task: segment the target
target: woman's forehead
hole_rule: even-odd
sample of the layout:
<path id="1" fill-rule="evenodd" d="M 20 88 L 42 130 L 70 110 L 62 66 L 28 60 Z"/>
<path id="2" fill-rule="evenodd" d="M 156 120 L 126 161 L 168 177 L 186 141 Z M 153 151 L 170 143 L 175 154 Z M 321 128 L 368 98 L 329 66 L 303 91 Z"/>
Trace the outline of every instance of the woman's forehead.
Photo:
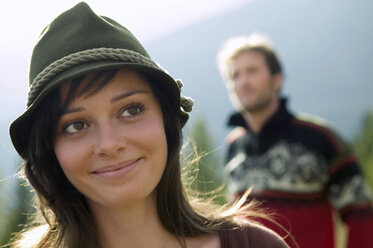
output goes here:
<path id="1" fill-rule="evenodd" d="M 142 73 L 134 70 L 128 69 L 121 69 L 117 70 L 96 72 L 93 72 L 81 77 L 76 79 L 72 79 L 64 83 L 59 87 L 60 97 L 62 104 L 66 106 L 66 101 L 70 102 L 73 99 L 80 96 L 84 96 L 88 97 L 93 95 L 97 93 L 104 88 L 109 84 L 114 81 L 121 81 L 125 85 L 129 87 L 137 87 L 146 88 L 152 91 L 150 84 L 150 80 Z"/>

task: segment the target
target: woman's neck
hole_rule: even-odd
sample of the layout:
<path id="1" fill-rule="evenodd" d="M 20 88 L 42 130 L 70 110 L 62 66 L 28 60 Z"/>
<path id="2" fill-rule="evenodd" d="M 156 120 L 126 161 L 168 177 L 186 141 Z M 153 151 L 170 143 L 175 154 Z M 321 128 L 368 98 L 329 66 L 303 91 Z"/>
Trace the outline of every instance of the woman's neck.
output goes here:
<path id="1" fill-rule="evenodd" d="M 98 231 L 98 237 L 102 247 L 109 248 L 120 248 L 129 247 L 134 248 L 157 247 L 165 247 L 176 240 L 173 234 L 169 233 L 163 226 L 159 218 L 156 206 L 155 201 L 148 201 L 144 202 L 141 202 L 120 208 L 112 209 L 107 209 L 100 206 L 94 206 L 91 204 L 93 214 L 94 214 Z"/>

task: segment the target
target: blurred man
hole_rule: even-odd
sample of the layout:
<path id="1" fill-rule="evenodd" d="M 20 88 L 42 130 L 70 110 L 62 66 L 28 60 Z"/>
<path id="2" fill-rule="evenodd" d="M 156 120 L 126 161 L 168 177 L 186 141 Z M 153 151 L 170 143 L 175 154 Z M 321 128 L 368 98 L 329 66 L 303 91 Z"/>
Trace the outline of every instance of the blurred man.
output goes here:
<path id="1" fill-rule="evenodd" d="M 315 118 L 296 116 L 288 111 L 285 98 L 279 96 L 283 78 L 282 66 L 269 41 L 261 35 L 254 34 L 247 37 L 238 37 L 230 39 L 224 44 L 218 55 L 219 68 L 227 86 L 232 102 L 238 111 L 229 118 L 229 126 L 236 128 L 226 138 L 229 145 L 225 169 L 228 187 L 232 196 L 238 197 L 249 187 L 253 187 L 252 197 L 262 202 L 262 207 L 276 213 L 275 220 L 291 233 L 301 248 L 335 248 L 334 234 L 335 212 L 339 215 L 348 228 L 348 247 L 373 247 L 373 224 L 372 195 L 365 181 L 355 158 L 344 143 L 330 127 Z M 264 224 L 283 235 L 283 230 L 276 225 L 263 221 Z M 293 246 L 292 241 L 286 240 Z"/>

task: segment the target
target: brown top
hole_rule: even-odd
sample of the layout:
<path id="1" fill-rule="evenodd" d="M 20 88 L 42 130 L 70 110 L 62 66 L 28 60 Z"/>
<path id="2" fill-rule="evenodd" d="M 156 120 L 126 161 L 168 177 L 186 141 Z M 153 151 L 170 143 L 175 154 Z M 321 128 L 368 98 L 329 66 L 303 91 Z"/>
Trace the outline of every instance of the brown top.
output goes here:
<path id="1" fill-rule="evenodd" d="M 250 224 L 243 227 L 238 227 L 234 229 L 229 230 L 221 231 L 219 233 L 221 248 L 289 248 L 289 247 L 282 238 L 275 233 L 269 229 L 255 224 Z"/>

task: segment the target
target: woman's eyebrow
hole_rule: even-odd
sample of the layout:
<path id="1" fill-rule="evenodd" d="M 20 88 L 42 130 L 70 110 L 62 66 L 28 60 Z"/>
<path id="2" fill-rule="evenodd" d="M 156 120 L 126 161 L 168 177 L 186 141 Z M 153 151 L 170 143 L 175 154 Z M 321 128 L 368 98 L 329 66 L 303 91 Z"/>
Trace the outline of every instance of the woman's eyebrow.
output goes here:
<path id="1" fill-rule="evenodd" d="M 85 110 L 85 108 L 81 107 L 78 107 L 74 108 L 68 108 L 63 111 L 62 115 L 68 114 L 76 112 L 79 112 Z"/>
<path id="2" fill-rule="evenodd" d="M 133 90 L 135 91 L 126 92 L 117 96 L 113 97 L 110 102 L 113 103 L 122 99 L 130 96 L 136 94 L 149 94 L 149 92 L 145 90 Z"/>
<path id="3" fill-rule="evenodd" d="M 113 103 L 130 96 L 136 94 L 149 94 L 149 92 L 145 90 L 133 90 L 135 91 L 126 92 L 117 96 L 113 97 L 110 102 Z M 86 109 L 83 107 L 77 107 L 73 108 L 67 108 L 67 109 L 63 111 L 62 115 L 68 114 L 76 112 L 84 111 Z"/>

